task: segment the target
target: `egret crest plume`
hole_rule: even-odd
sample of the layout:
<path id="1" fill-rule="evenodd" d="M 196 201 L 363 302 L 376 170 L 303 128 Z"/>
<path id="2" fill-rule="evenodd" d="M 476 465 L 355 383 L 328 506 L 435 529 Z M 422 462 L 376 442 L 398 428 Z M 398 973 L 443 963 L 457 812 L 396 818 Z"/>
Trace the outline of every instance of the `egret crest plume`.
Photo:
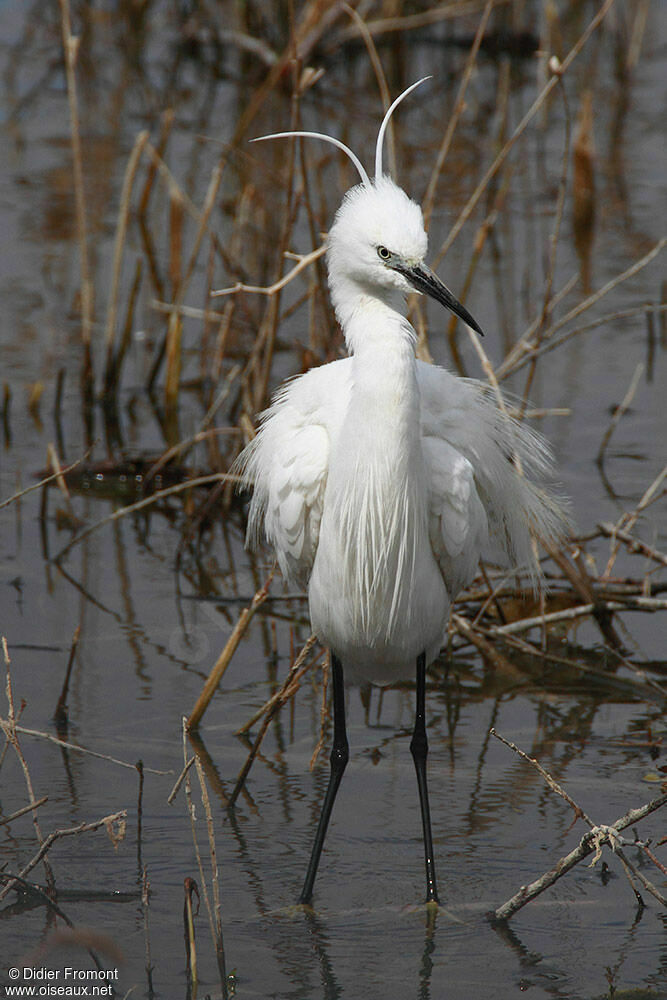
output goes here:
<path id="1" fill-rule="evenodd" d="M 350 148 L 337 138 L 318 132 L 297 130 L 274 133 L 254 138 L 249 141 L 256 142 L 279 138 L 296 137 L 315 138 L 328 142 L 344 152 L 348 156 L 355 166 L 360 176 L 363 185 L 367 188 L 371 188 L 371 182 L 364 168 L 359 159 Z"/>
<path id="2" fill-rule="evenodd" d="M 391 117 L 394 111 L 398 106 L 412 91 L 431 78 L 430 76 L 426 76 L 417 81 L 404 90 L 392 103 L 388 109 L 381 124 L 378 134 L 376 145 L 375 160 L 375 180 L 379 179 L 383 172 L 382 165 L 384 136 Z"/>
<path id="3" fill-rule="evenodd" d="M 259 136 L 249 141 L 256 142 L 280 138 L 294 137 L 313 138 L 328 142 L 344 152 L 352 162 L 357 170 L 365 188 L 371 188 L 371 181 L 359 158 L 345 143 L 335 137 L 319 132 L 303 130 L 290 130 Z M 392 103 L 385 114 L 378 133 L 375 154 L 375 179 L 377 180 L 382 177 L 383 171 L 382 163 L 384 138 L 391 116 L 400 103 L 415 89 L 432 77 L 426 76 L 412 84 L 401 93 Z"/>

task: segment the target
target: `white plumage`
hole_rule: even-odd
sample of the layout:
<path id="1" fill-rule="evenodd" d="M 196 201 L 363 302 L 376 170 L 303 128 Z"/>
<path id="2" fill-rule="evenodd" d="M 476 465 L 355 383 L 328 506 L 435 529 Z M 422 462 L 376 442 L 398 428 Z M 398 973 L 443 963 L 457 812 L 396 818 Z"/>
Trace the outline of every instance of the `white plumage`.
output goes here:
<path id="1" fill-rule="evenodd" d="M 442 646 L 451 600 L 474 578 L 481 553 L 492 543 L 515 565 L 526 567 L 538 578 L 532 535 L 555 541 L 563 524 L 557 504 L 530 477 L 540 478 L 549 470 L 549 452 L 544 440 L 500 411 L 486 386 L 415 359 L 416 333 L 404 316 L 406 295 L 414 289 L 431 295 L 481 333 L 474 319 L 424 263 L 427 241 L 421 210 L 381 169 L 382 138 L 390 114 L 411 87 L 389 108 L 378 137 L 375 180 L 371 183 L 356 157 L 336 140 L 355 162 L 363 181 L 346 193 L 329 234 L 327 256 L 330 293 L 351 356 L 313 369 L 282 386 L 238 463 L 247 484 L 253 486 L 247 541 L 256 546 L 263 535 L 274 550 L 285 578 L 307 587 L 312 628 L 333 653 L 335 724 L 332 776 L 301 901 L 309 902 L 329 815 L 347 757 L 341 679 L 389 683 L 418 669 L 418 717 L 412 747 L 420 785 L 427 869 L 427 899 L 437 901 L 425 779 L 426 739 L 423 716 L 424 669 Z"/>
<path id="2" fill-rule="evenodd" d="M 248 537 L 253 546 L 265 535 L 287 579 L 308 587 L 313 630 L 340 656 L 348 679 L 387 683 L 412 673 L 416 656 L 425 649 L 429 663 L 442 645 L 450 602 L 475 576 L 481 553 L 492 544 L 512 562 L 537 574 L 531 533 L 553 541 L 560 527 L 557 506 L 529 477 L 547 473 L 550 453 L 543 439 L 501 412 L 485 385 L 415 359 L 415 332 L 403 315 L 409 268 L 421 270 L 427 242 L 420 208 L 385 175 L 369 187 L 361 183 L 346 194 L 330 233 L 327 257 L 331 294 L 351 357 L 315 368 L 282 386 L 241 459 L 246 482 L 254 486 Z M 378 246 L 401 262 L 401 271 L 380 259 Z"/>
<path id="3" fill-rule="evenodd" d="M 553 541 L 560 525 L 554 502 L 527 477 L 547 473 L 550 455 L 543 439 L 503 414 L 497 407 L 486 386 L 415 359 L 406 323 L 403 349 L 389 337 L 372 352 L 362 349 L 351 357 L 312 369 L 283 386 L 262 419 L 258 433 L 243 455 L 245 476 L 254 486 L 247 539 L 254 548 L 264 536 L 274 550 L 285 578 L 309 589 L 313 627 L 323 643 L 338 651 L 349 679 L 389 682 L 413 672 L 416 655 L 426 647 L 428 663 L 437 655 L 445 633 L 449 603 L 474 578 L 482 552 L 493 546 L 513 564 L 537 573 L 531 532 Z M 402 369 L 406 384 L 401 396 L 393 391 L 384 404 L 378 397 L 393 374 L 393 363 Z M 423 633 L 426 596 L 432 587 L 440 593 L 435 622 Z M 414 422 L 406 426 L 405 416 L 413 409 Z M 400 592 L 406 593 L 399 616 Z M 516 470 L 515 459 L 519 458 L 523 475 Z M 434 580 L 434 562 L 442 579 Z M 368 367 L 369 378 L 357 372 Z"/>

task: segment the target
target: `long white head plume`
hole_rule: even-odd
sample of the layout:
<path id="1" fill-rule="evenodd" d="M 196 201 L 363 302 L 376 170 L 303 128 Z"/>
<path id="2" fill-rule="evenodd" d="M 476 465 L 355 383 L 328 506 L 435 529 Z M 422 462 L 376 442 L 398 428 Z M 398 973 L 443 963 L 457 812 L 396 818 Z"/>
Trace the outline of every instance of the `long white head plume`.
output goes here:
<path id="1" fill-rule="evenodd" d="M 334 137 L 317 132 L 305 131 L 285 131 L 271 134 L 255 138 L 249 141 L 255 142 L 284 137 L 307 137 L 319 139 L 330 143 L 346 153 L 355 166 L 365 187 L 371 187 L 371 182 L 363 166 L 358 158 L 349 147 L 348 147 L 341 141 Z"/>
<path id="2" fill-rule="evenodd" d="M 415 89 L 431 77 L 427 75 L 411 85 L 398 96 L 392 103 L 387 111 L 381 124 L 376 143 L 375 164 L 375 179 L 377 180 L 381 177 L 383 172 L 382 168 L 383 146 L 385 133 L 392 114 L 399 104 Z"/>
<path id="3" fill-rule="evenodd" d="M 252 142 L 263 141 L 277 138 L 296 137 L 306 137 L 319 139 L 335 146 L 346 154 L 351 160 L 358 172 L 364 187 L 368 188 L 372 187 L 372 183 L 361 162 L 351 149 L 340 140 L 332 136 L 317 132 L 297 130 L 274 133 L 254 138 Z M 377 180 L 382 177 L 382 162 L 384 138 L 391 116 L 399 104 L 417 87 L 431 77 L 427 76 L 412 84 L 397 97 L 390 106 L 385 115 L 381 124 L 376 144 L 375 161 L 375 179 Z"/>

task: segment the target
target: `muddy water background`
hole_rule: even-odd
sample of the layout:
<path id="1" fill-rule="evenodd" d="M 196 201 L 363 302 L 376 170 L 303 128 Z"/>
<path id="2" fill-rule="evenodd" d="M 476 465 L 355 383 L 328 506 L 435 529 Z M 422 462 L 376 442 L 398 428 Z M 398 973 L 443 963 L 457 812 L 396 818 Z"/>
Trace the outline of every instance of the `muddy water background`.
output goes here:
<path id="1" fill-rule="evenodd" d="M 537 668 L 523 678 L 500 676 L 469 651 L 438 666 L 429 690 L 431 796 L 443 910 L 429 930 L 422 907 L 422 848 L 409 740 L 415 693 L 409 688 L 349 697 L 350 764 L 341 790 L 317 885 L 315 915 L 290 907 L 300 888 L 327 774 L 325 753 L 311 773 L 308 766 L 319 733 L 321 691 L 315 675 L 271 727 L 234 813 L 223 806 L 248 750 L 234 731 L 265 702 L 308 633 L 304 603 L 294 599 L 257 616 L 204 719 L 201 745 L 216 826 L 226 956 L 239 996 L 274 997 L 532 997 L 667 996 L 666 915 L 650 897 L 640 920 L 620 866 L 580 868 L 516 917 L 507 933 L 494 932 L 483 915 L 553 864 L 584 832 L 534 773 L 487 734 L 491 725 L 539 758 L 596 821 L 609 823 L 655 795 L 665 728 L 662 701 L 638 690 L 623 670 L 594 685 L 577 674 Z M 127 837 L 116 849 L 103 831 L 60 840 L 49 852 L 61 908 L 76 926 L 108 934 L 123 951 L 118 995 L 187 995 L 182 925 L 183 878 L 198 876 L 183 791 L 170 807 L 166 799 L 182 764 L 181 724 L 239 614 L 266 573 L 243 553 L 243 519 L 237 508 L 193 542 L 181 542 L 185 518 L 181 500 L 100 529 L 56 565 L 48 560 L 71 538 L 71 517 L 92 523 L 122 502 L 101 497 L 103 483 L 87 482 L 69 510 L 54 493 L 45 512 L 40 491 L 0 510 L 0 630 L 8 641 L 15 701 L 25 727 L 56 735 L 52 719 L 76 626 L 82 627 L 69 693 L 69 741 L 166 775 L 146 771 L 139 831 L 137 771 L 23 735 L 22 744 L 36 796 L 49 795 L 39 817 L 43 834 L 128 809 Z M 0 187 L 1 382 L 12 390 L 0 457 L 0 500 L 33 483 L 55 441 L 63 461 L 78 458 L 93 438 L 95 459 L 161 453 L 175 434 L 151 405 L 144 384 L 165 326 L 154 287 L 143 281 L 113 431 L 96 406 L 92 429 L 82 419 L 78 260 L 68 113 L 57 6 L 7 2 L 0 9 L 0 54 L 3 85 Z M 267 67 L 230 45 L 214 48 L 203 16 L 181 19 L 170 3 L 147 4 L 142 22 L 122 5 L 85 9 L 79 70 L 81 125 L 97 320 L 92 339 L 99 380 L 119 197 L 127 158 L 140 128 L 156 143 L 164 110 L 173 108 L 176 119 L 165 158 L 181 189 L 201 206 L 211 171 Z M 665 462 L 665 357 L 660 318 L 640 314 L 607 322 L 554 351 L 538 368 L 530 398 L 536 407 L 569 411 L 538 420 L 556 452 L 560 478 L 582 534 L 634 507 Z M 665 223 L 665 9 L 660 3 L 619 5 L 565 77 L 572 125 L 585 87 L 593 87 L 597 204 L 590 284 L 598 289 L 654 247 Z M 486 349 L 497 362 L 541 306 L 567 121 L 556 95 L 513 153 L 499 223 L 476 272 L 466 304 L 488 332 Z M 400 180 L 415 197 L 423 196 L 468 52 L 447 42 L 475 34 L 479 11 L 381 47 L 392 93 L 426 73 L 434 82 L 402 110 L 396 127 Z M 211 223 L 230 256 L 228 272 L 217 263 L 213 285 L 274 281 L 280 220 L 286 200 L 285 148 L 241 144 L 230 155 Z M 433 257 L 496 150 L 499 92 L 508 82 L 508 130 L 516 125 L 539 89 L 539 59 L 480 56 L 434 205 L 429 239 Z M 302 125 L 342 136 L 369 163 L 381 107 L 366 51 L 357 44 L 310 57 L 326 74 L 301 100 Z M 247 357 L 266 304 L 246 295 L 237 308 L 219 380 L 208 387 L 199 368 L 202 322 L 186 319 L 177 435 L 192 435 L 231 366 Z M 55 924 L 44 906 L 9 895 L 0 914 L 1 976 L 46 941 Z M 319 303 L 285 317 L 271 381 L 300 369 L 306 345 L 316 354 L 325 311 Z M 620 627 L 633 661 L 664 682 L 664 616 L 624 615 Z M 353 177 L 337 158 L 309 148 L 310 180 L 322 230 Z M 591 317 L 660 301 L 661 258 L 607 296 Z M 29 816 L 0 831 L 0 863 L 17 872 L 37 850 Z M 563 652 L 602 669 L 610 664 L 598 631 L 585 621 L 562 636 Z M 292 110 L 288 73 L 253 120 L 248 136 L 288 126 Z M 165 296 L 169 294 L 169 198 L 157 187 L 150 221 Z M 484 217 L 479 210 L 438 269 L 455 292 L 462 288 L 476 228 Z M 204 909 L 197 921 L 200 994 L 221 995 Z M 554 284 L 560 289 L 579 268 L 567 193 Z M 27 802 L 21 769 L 10 753 L 2 765 L 1 809 L 6 816 Z M 644 363 L 634 400 L 611 440 L 603 470 L 594 461 L 601 439 L 640 362 Z M 566 3 L 558 28 L 566 52 L 598 7 Z M 124 316 L 135 262 L 146 253 L 134 220 L 129 227 L 119 303 Z M 665 551 L 665 501 L 653 505 L 637 524 L 640 537 Z M 437 362 L 451 364 L 443 315 L 429 307 L 430 349 Z M 633 68 L 620 77 L 615 70 L 643 10 L 649 18 Z M 544 28 L 541 4 L 506 9 L 507 23 L 538 32 Z M 186 300 L 191 306 L 205 305 L 206 254 L 201 255 Z M 82 951 L 49 952 L 44 964 L 91 966 Z M 304 216 L 288 248 L 305 253 L 315 244 Z M 621 554 L 614 572 L 642 577 L 650 564 Z M 59 423 L 53 417 L 57 372 L 66 371 Z M 39 411 L 29 412 L 26 399 L 37 381 L 45 387 Z M 203 811 L 195 788 L 200 843 L 209 874 Z M 642 825 L 642 835 L 665 835 L 660 813 Z M 144 865 L 150 884 L 149 906 L 142 908 L 140 885 Z M 461 344 L 467 370 L 480 374 L 473 352 Z M 296 301 L 304 286 L 287 289 L 282 308 Z M 269 24 L 266 37 L 279 50 L 285 43 Z M 201 451 L 192 466 L 205 471 L 208 454 Z M 592 548 L 603 567 L 608 543 Z M 578 284 L 564 308 L 584 299 Z"/>

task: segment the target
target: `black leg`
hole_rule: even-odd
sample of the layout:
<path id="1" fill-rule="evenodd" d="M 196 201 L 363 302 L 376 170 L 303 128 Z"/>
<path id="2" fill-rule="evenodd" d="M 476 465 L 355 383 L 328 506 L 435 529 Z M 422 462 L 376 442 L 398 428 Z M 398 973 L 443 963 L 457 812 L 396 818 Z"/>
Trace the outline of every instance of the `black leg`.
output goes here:
<path id="1" fill-rule="evenodd" d="M 345 699 L 342 664 L 332 651 L 331 661 L 334 726 L 333 744 L 330 757 L 331 769 L 330 776 L 311 856 L 299 902 L 303 904 L 309 904 L 312 898 L 314 882 L 334 802 L 343 773 L 349 758 L 349 748 L 346 734 L 345 715 Z"/>
<path id="2" fill-rule="evenodd" d="M 421 653 L 417 660 L 416 709 L 415 725 L 410 747 L 414 762 L 417 776 L 422 820 L 426 874 L 426 902 L 439 903 L 437 889 L 434 860 L 426 774 L 426 765 L 428 749 L 425 720 L 425 678 L 426 672 L 425 653 Z"/>

